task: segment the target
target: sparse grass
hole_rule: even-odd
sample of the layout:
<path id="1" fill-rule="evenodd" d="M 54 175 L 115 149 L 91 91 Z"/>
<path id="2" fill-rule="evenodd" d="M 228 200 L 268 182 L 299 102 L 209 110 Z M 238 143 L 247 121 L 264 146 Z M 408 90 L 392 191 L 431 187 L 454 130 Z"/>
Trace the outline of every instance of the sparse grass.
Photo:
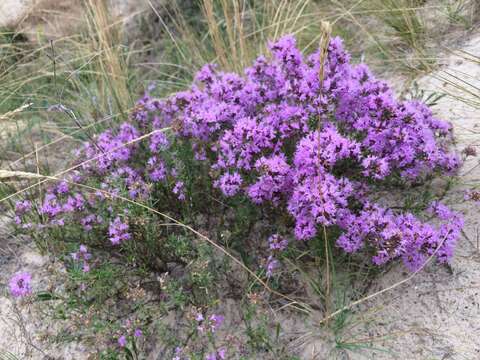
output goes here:
<path id="1" fill-rule="evenodd" d="M 27 43 L 23 35 L 5 31 L 0 36 L 1 47 L 0 56 L 0 114 L 5 114 L 1 119 L 11 126 L 10 135 L 15 134 L 14 121 L 9 114 L 16 109 L 28 106 L 23 113 L 17 113 L 16 120 L 18 129 L 27 129 L 26 134 L 10 137 L 9 143 L 2 144 L 4 152 L 14 150 L 7 160 L 12 160 L 13 153 L 23 154 L 33 148 L 35 144 L 44 144 L 57 138 L 86 140 L 105 127 L 110 126 L 120 117 L 125 118 L 133 105 L 132 94 L 136 94 L 143 85 L 136 81 L 133 68 L 128 64 L 129 50 L 120 43 L 120 23 L 113 23 L 103 1 L 85 1 L 85 20 L 86 26 L 75 35 L 49 41 L 41 36 L 37 38 L 38 43 L 34 44 Z M 43 160 L 44 150 L 41 154 Z"/>
<path id="2" fill-rule="evenodd" d="M 149 29 L 156 34 L 160 34 L 164 50 L 155 64 L 159 75 L 158 83 L 163 87 L 169 88 L 169 83 L 176 89 L 191 81 L 195 72 L 206 63 L 213 62 L 218 64 L 223 70 L 241 72 L 260 54 L 266 53 L 266 47 L 269 41 L 274 41 L 284 34 L 291 33 L 296 35 L 304 49 L 316 48 L 319 38 L 322 14 L 327 14 L 320 5 L 311 0 L 291 1 L 280 0 L 266 1 L 219 0 L 221 1 L 205 0 L 193 4 L 192 12 L 185 16 L 185 10 L 181 1 L 176 0 L 166 5 L 160 0 L 147 0 L 160 25 L 160 29 Z"/>
<path id="3" fill-rule="evenodd" d="M 380 11 L 377 13 L 378 18 L 388 26 L 398 38 L 406 46 L 417 51 L 424 47 L 426 31 L 421 16 L 418 11 L 425 2 L 424 0 L 387 0 L 385 1 L 379 1 L 373 4 L 377 6 Z"/>

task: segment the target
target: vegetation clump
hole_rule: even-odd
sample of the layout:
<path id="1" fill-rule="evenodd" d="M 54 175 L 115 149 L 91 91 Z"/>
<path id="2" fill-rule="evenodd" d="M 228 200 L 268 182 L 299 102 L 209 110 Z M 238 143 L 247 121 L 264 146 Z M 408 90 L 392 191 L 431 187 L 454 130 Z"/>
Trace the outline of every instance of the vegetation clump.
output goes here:
<path id="1" fill-rule="evenodd" d="M 198 214 L 212 214 L 222 223 L 226 202 L 233 209 L 238 223 L 228 229 L 247 237 L 256 221 L 266 220 L 271 231 L 257 247 L 267 249 L 265 259 L 255 262 L 269 279 L 281 268 L 282 254 L 300 242 L 317 240 L 327 242 L 334 237 L 337 248 L 348 254 L 359 253 L 379 266 L 400 258 L 409 270 L 418 271 L 431 257 L 446 263 L 452 257 L 456 242 L 463 226 L 462 217 L 439 202 L 432 202 L 426 210 L 439 221 L 425 221 L 411 213 L 385 207 L 376 202 L 373 195 L 380 189 L 419 183 L 435 175 L 453 175 L 460 166 L 458 155 L 449 151 L 452 129 L 448 123 L 435 118 L 427 106 L 419 101 L 399 101 L 385 82 L 375 78 L 365 64 L 353 65 L 339 38 L 331 38 L 325 47 L 305 57 L 298 48 L 294 36 L 285 36 L 269 45 L 271 55 L 259 57 L 243 74 L 225 73 L 212 64 L 206 65 L 197 73 L 194 84 L 187 90 L 159 100 L 148 93 L 138 101 L 131 117 L 116 130 L 110 129 L 92 138 L 78 151 L 70 173 L 48 189 L 39 205 L 23 199 L 16 204 L 16 222 L 19 227 L 45 240 L 61 237 L 74 252 L 71 256 L 76 267 L 87 273 L 97 266 L 90 252 L 106 249 L 116 256 L 120 253 L 131 263 L 165 271 L 172 268 L 172 263 L 188 264 L 194 252 L 201 258 L 202 248 L 196 248 L 179 233 L 180 222 L 194 222 Z M 195 318 L 199 329 L 206 326 L 212 334 L 224 319 L 220 315 L 204 316 L 200 311 Z M 202 289 L 216 280 L 200 270 L 191 280 Z M 225 349 L 216 347 L 210 358 L 224 358 Z M 134 340 L 143 336 L 131 328 L 128 334 Z M 248 256 L 242 251 L 243 243 L 234 244 L 247 262 Z M 118 343 L 124 348 L 128 338 L 123 334 Z M 183 350 L 178 348 L 174 354 L 180 359 Z M 218 235 L 217 242 L 225 241 Z"/>
<path id="2" fill-rule="evenodd" d="M 51 188 L 40 206 L 41 224 L 23 224 L 24 228 L 67 228 L 81 225 L 85 233 L 95 231 L 106 234 L 114 246 L 134 238 L 134 216 L 124 207 L 104 202 L 105 197 L 121 195 L 133 201 L 148 202 L 159 211 L 171 211 L 177 199 L 187 205 L 200 197 L 210 182 L 225 198 L 244 197 L 261 207 L 273 209 L 293 221 L 293 233 L 297 240 L 309 240 L 317 236 L 319 227 L 336 227 L 341 231 L 336 244 L 350 254 L 365 248 L 373 253 L 372 261 L 379 265 L 400 257 L 408 268 L 415 271 L 432 254 L 445 263 L 452 255 L 456 239 L 462 226 L 461 217 L 440 204 L 433 204 L 430 211 L 445 222 L 436 228 L 407 213 L 396 213 L 371 201 L 371 192 L 379 186 L 386 186 L 401 182 L 417 182 L 434 173 L 452 174 L 460 166 L 458 157 L 447 150 L 452 129 L 448 123 L 434 118 L 428 107 L 417 101 L 397 101 L 385 82 L 375 79 L 364 64 L 353 66 L 338 37 L 330 41 L 325 62 L 321 62 L 320 50 L 304 58 L 295 45 L 295 37 L 285 36 L 270 46 L 272 58 L 260 56 L 243 76 L 216 71 L 214 65 L 206 65 L 198 73 L 193 86 L 162 101 L 147 95 L 139 101 L 131 120 L 122 124 L 117 132 L 106 130 L 78 151 L 77 172 L 72 178 Z M 101 188 L 94 194 L 69 186 L 68 181 Z M 19 220 L 29 206 L 21 202 L 17 206 Z"/>

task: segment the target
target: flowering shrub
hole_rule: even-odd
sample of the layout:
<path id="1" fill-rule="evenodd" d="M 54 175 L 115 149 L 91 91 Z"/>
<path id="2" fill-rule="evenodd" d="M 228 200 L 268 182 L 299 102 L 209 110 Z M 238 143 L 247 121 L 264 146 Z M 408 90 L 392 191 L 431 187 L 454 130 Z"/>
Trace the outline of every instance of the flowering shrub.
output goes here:
<path id="1" fill-rule="evenodd" d="M 95 232 L 107 235 L 112 245 L 124 244 L 142 232 L 131 209 L 112 200 L 106 201 L 106 192 L 149 204 L 162 211 L 176 209 L 181 201 L 187 207 L 196 200 L 208 201 L 202 195 L 210 184 L 226 198 L 245 198 L 265 209 L 273 209 L 292 221 L 292 233 L 296 239 L 306 241 L 316 237 L 320 228 L 335 228 L 341 232 L 335 244 L 349 254 L 363 250 L 371 254 L 373 263 L 380 265 L 400 257 L 409 269 L 416 270 L 432 254 L 442 263 L 450 259 L 462 225 L 461 217 L 438 203 L 429 209 L 442 223 L 436 226 L 423 222 L 410 213 L 399 213 L 372 202 L 370 195 L 380 186 L 419 182 L 434 174 L 453 174 L 459 167 L 459 158 L 447 150 L 452 131 L 449 124 L 433 117 L 428 107 L 416 101 L 398 101 L 386 83 L 375 78 L 365 64 L 353 65 L 339 38 L 331 39 L 325 61 L 320 64 L 320 51 L 304 57 L 296 47 L 294 37 L 286 36 L 270 45 L 271 57 L 260 56 L 242 75 L 218 71 L 214 65 L 206 65 L 199 71 L 191 88 L 163 100 L 157 100 L 147 95 L 140 100 L 131 120 L 121 125 L 118 132 L 107 130 L 85 145 L 77 154 L 80 168 L 69 180 L 103 189 L 94 193 L 74 190 L 61 183 L 49 190 L 39 210 L 43 222 L 40 227 L 47 230 L 81 224 L 85 233 Z M 275 235 L 270 238 L 270 254 L 267 273 L 271 274 L 278 265 L 274 254 L 287 246 L 287 242 Z M 17 222 L 25 224 L 30 205 L 21 202 L 17 206 Z M 146 140 L 134 141 L 141 136 Z"/>

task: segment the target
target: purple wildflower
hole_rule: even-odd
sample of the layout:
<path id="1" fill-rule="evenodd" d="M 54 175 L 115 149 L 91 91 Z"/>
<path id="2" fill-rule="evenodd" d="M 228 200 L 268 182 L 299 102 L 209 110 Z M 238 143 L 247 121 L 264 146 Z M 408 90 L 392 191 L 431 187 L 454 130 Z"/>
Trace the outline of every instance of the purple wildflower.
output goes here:
<path id="1" fill-rule="evenodd" d="M 276 250 L 281 251 L 286 249 L 288 245 L 288 240 L 284 238 L 277 234 L 273 234 L 273 235 L 269 237 L 268 241 L 270 250 Z"/>
<path id="2" fill-rule="evenodd" d="M 176 347 L 175 350 L 174 354 L 175 356 L 171 359 L 174 360 L 182 360 L 181 354 L 182 356 L 183 352 L 183 349 L 179 347 Z"/>
<path id="3" fill-rule="evenodd" d="M 17 225 L 20 225 L 22 222 L 22 216 L 27 213 L 31 211 L 32 207 L 31 202 L 28 200 L 22 200 L 24 201 L 20 201 L 16 202 L 15 207 L 15 218 L 14 220 Z"/>
<path id="4" fill-rule="evenodd" d="M 163 150 L 166 150 L 169 146 L 169 142 L 164 132 L 156 132 L 151 136 L 150 141 L 150 143 L 149 148 L 152 153 L 157 153 Z"/>
<path id="5" fill-rule="evenodd" d="M 197 313 L 195 319 L 199 324 L 196 328 L 201 332 L 209 331 L 213 333 L 220 327 L 224 320 L 224 316 L 220 315 L 213 314 L 209 317 L 206 321 L 202 313 Z"/>
<path id="6" fill-rule="evenodd" d="M 28 295 L 32 293 L 31 284 L 31 274 L 24 272 L 26 273 L 18 273 L 12 277 L 9 283 L 9 287 L 11 295 L 15 297 L 23 297 Z"/>
<path id="7" fill-rule="evenodd" d="M 69 192 L 69 187 L 67 182 L 65 181 L 61 181 L 57 186 L 55 190 L 57 194 L 65 194 Z"/>
<path id="8" fill-rule="evenodd" d="M 221 177 L 215 184 L 216 187 L 220 188 L 225 196 L 233 196 L 238 193 L 239 190 L 242 183 L 242 179 L 240 175 L 236 172 L 232 174 L 226 173 L 223 175 Z"/>
<path id="9" fill-rule="evenodd" d="M 213 332 L 214 332 L 221 326 L 224 321 L 224 316 L 214 314 L 209 317 L 210 330 Z"/>
<path id="10" fill-rule="evenodd" d="M 219 359 L 224 360 L 226 359 L 226 352 L 227 352 L 226 348 L 222 348 L 224 347 L 220 348 L 217 352 L 217 356 L 218 354 Z"/>
<path id="11" fill-rule="evenodd" d="M 147 164 L 148 176 L 153 182 L 157 182 L 165 180 L 167 175 L 167 169 L 163 161 L 154 156 L 149 159 L 148 158 Z"/>
<path id="12" fill-rule="evenodd" d="M 77 261 L 82 262 L 82 268 L 85 273 L 90 271 L 90 266 L 88 262 L 91 258 L 91 254 L 88 251 L 87 247 L 84 245 L 80 245 L 79 250 L 79 251 L 72 253 L 71 256 L 74 261 Z"/>
<path id="13" fill-rule="evenodd" d="M 22 200 L 24 201 L 20 201 L 16 202 L 15 207 L 15 211 L 16 215 L 20 216 L 23 215 L 31 210 L 32 206 L 31 207 L 31 202 L 27 200 Z"/>
<path id="14" fill-rule="evenodd" d="M 118 345 L 123 348 L 124 347 L 127 345 L 127 339 L 125 335 L 123 335 L 119 337 L 117 343 L 118 341 Z"/>
<path id="15" fill-rule="evenodd" d="M 276 259 L 271 255 L 270 255 L 267 260 L 266 263 L 266 275 L 267 277 L 271 277 L 274 273 L 275 271 L 280 265 L 279 261 Z"/>
<path id="16" fill-rule="evenodd" d="M 46 193 L 44 201 L 40 209 L 40 213 L 47 215 L 51 218 L 53 218 L 62 212 L 62 207 L 58 199 L 55 194 L 51 193 Z"/>
<path id="17" fill-rule="evenodd" d="M 172 191 L 173 193 L 177 195 L 177 197 L 180 201 L 184 201 L 185 199 L 185 195 L 184 182 L 182 181 L 177 181 Z"/>
<path id="18" fill-rule="evenodd" d="M 113 222 L 110 223 L 109 230 L 109 238 L 111 242 L 113 245 L 117 245 L 124 241 L 129 240 L 131 239 L 131 235 L 128 231 L 129 229 L 129 225 L 121 220 L 120 217 L 116 217 Z"/>
<path id="19" fill-rule="evenodd" d="M 198 322 L 202 322 L 204 319 L 204 317 L 202 313 L 198 313 L 195 318 L 196 321 Z"/>

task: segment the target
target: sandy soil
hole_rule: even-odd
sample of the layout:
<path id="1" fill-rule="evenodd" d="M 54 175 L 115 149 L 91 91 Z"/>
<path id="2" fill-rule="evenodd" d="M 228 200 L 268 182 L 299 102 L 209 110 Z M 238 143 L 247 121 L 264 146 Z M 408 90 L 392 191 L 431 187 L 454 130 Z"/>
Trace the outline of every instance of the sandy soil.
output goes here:
<path id="1" fill-rule="evenodd" d="M 9 227 L 5 225 L 6 219 L 2 217 L 0 221 L 1 227 L 0 238 L 2 242 L 0 249 L 0 358 L 9 359 L 8 354 L 12 354 L 19 359 L 85 359 L 87 353 L 83 347 L 74 342 L 60 345 L 50 344 L 51 339 L 69 325 L 59 321 L 45 321 L 50 315 L 51 304 L 39 302 L 17 301 L 12 299 L 7 293 L 7 289 L 1 285 L 6 285 L 11 275 L 19 271 L 27 271 L 33 275 L 32 282 L 32 288 L 46 290 L 57 288 L 58 280 L 64 272 L 62 265 L 47 257 L 40 255 L 29 239 L 14 237 L 8 232 Z"/>

